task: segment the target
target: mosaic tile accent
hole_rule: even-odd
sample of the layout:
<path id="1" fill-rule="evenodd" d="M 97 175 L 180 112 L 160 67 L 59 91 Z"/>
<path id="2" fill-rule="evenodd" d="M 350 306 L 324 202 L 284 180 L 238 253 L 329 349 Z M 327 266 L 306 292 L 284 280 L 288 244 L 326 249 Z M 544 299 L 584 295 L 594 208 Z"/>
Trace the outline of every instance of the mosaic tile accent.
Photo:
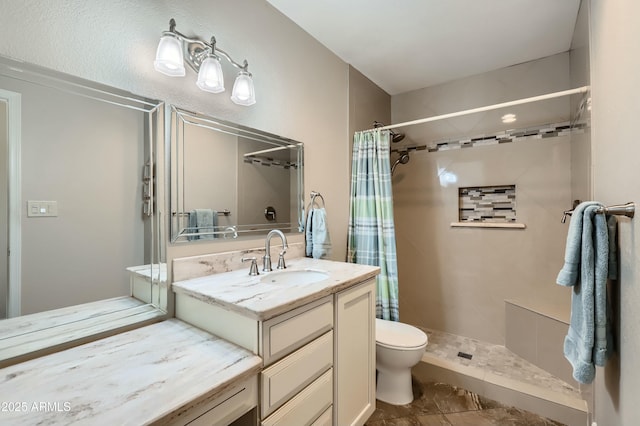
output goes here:
<path id="1" fill-rule="evenodd" d="M 562 123 L 547 124 L 521 129 L 516 129 L 508 130 L 488 135 L 476 135 L 478 136 L 459 139 L 448 139 L 437 141 L 427 145 L 409 146 L 400 148 L 392 149 L 391 152 L 405 152 L 426 150 L 429 152 L 435 152 L 455 149 L 470 148 L 491 145 L 495 145 L 515 142 L 540 140 L 553 137 L 569 135 L 573 133 L 583 133 L 588 126 L 588 123 L 580 123 L 560 122 Z"/>
<path id="2" fill-rule="evenodd" d="M 293 162 L 278 160 L 268 157 L 252 156 L 248 156 L 244 158 L 244 162 L 255 165 L 260 165 L 269 167 L 273 167 L 285 169 L 298 169 L 298 163 Z"/>
<path id="3" fill-rule="evenodd" d="M 468 187 L 459 188 L 459 222 L 480 222 L 503 223 L 511 223 L 516 221 L 516 214 L 515 185 L 506 185 L 502 186 Z"/>

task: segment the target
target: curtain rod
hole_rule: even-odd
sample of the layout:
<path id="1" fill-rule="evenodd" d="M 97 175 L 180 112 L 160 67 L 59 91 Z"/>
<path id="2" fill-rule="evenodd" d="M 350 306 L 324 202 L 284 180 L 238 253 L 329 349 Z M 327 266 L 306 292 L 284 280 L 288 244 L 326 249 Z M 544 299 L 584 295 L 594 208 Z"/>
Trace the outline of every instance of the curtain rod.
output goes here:
<path id="1" fill-rule="evenodd" d="M 435 121 L 481 112 L 517 105 L 538 101 L 560 97 L 575 94 L 588 92 L 591 86 L 584 86 L 578 88 L 541 95 L 492 105 L 446 114 L 389 125 L 368 130 L 390 130 L 396 128 Z"/>

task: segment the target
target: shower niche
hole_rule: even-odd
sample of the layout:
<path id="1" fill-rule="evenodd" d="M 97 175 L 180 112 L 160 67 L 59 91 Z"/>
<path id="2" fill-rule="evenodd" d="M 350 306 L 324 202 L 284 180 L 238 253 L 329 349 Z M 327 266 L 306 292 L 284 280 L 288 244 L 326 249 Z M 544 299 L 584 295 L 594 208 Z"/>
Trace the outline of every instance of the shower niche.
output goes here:
<path id="1" fill-rule="evenodd" d="M 525 228 L 524 224 L 516 222 L 516 185 L 498 185 L 492 186 L 460 187 L 458 190 L 458 221 L 451 224 L 452 227 L 475 227 L 498 228 Z"/>

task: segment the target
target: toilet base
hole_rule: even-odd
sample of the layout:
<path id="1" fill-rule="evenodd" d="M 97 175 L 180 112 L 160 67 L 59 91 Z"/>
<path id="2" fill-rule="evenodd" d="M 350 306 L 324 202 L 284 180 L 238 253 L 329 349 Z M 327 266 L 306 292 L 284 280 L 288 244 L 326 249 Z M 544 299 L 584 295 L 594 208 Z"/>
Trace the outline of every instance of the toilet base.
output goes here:
<path id="1" fill-rule="evenodd" d="M 404 368 L 395 370 L 378 369 L 376 391 L 376 399 L 394 405 L 405 405 L 411 403 L 414 399 L 413 394 L 411 372 L 411 368 Z"/>

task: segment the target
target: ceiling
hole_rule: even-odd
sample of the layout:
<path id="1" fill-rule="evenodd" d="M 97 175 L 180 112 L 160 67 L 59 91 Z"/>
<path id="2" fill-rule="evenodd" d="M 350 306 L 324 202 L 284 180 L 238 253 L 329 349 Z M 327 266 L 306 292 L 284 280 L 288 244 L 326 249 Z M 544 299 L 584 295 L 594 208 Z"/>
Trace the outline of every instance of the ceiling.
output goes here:
<path id="1" fill-rule="evenodd" d="M 418 89 L 540 58 L 569 50 L 579 7 L 580 0 L 333 0 L 310 1 L 289 0 L 267 0 L 273 6 L 346 62 L 350 64 L 391 95 Z"/>

